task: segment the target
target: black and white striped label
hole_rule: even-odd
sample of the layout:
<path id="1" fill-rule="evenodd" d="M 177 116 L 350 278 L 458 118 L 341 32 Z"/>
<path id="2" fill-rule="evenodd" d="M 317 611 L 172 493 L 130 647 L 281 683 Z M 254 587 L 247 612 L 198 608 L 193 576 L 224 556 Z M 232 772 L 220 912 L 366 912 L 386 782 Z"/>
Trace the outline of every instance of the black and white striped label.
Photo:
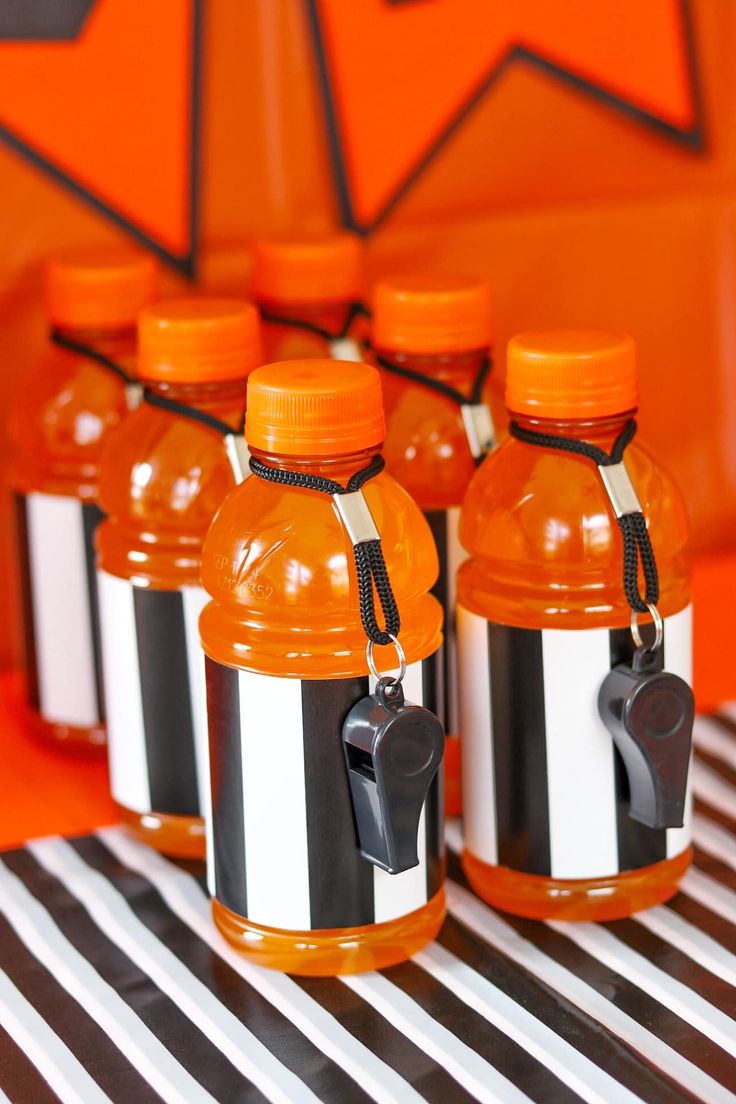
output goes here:
<path id="1" fill-rule="evenodd" d="M 103 516 L 96 504 L 83 502 L 75 497 L 40 493 L 15 495 L 15 506 L 25 659 L 29 695 L 32 703 L 46 721 L 83 729 L 101 724 L 104 716 L 95 571 L 94 533 Z"/>
<path id="2" fill-rule="evenodd" d="M 170 815 L 199 816 L 207 813 L 209 789 L 204 658 L 199 639 L 198 618 L 209 597 L 199 585 L 173 590 L 149 589 L 99 570 L 98 577 L 107 717 L 109 760 L 112 796 L 121 806 L 138 813 L 156 812 Z"/>
<path id="3" fill-rule="evenodd" d="M 530 630 L 495 624 L 458 606 L 465 846 L 485 863 L 562 879 L 596 878 L 642 867 L 680 854 L 691 844 L 691 797 L 688 793 L 684 828 L 651 829 L 628 816 L 628 783 L 623 762 L 597 710 L 598 692 L 608 670 L 632 657 L 634 648 L 629 628 L 576 630 Z M 666 669 L 691 683 L 691 610 L 690 606 L 664 620 L 664 661 Z"/>
<path id="4" fill-rule="evenodd" d="M 437 548 L 439 563 L 439 575 L 432 592 L 443 607 L 444 618 L 443 643 L 436 654 L 439 671 L 437 680 L 439 705 L 438 715 L 448 736 L 458 735 L 460 722 L 459 713 L 458 657 L 456 615 L 456 574 L 467 555 L 459 540 L 460 507 L 452 507 L 444 510 L 426 511 L 425 516 L 430 526 Z"/>
<path id="5" fill-rule="evenodd" d="M 228 668 L 206 657 L 212 791 L 212 861 L 207 865 L 211 892 L 223 905 L 258 925 L 298 931 L 359 926 L 393 920 L 421 908 L 442 886 L 444 871 L 442 767 L 433 781 L 419 822 L 418 839 L 419 866 L 392 876 L 362 857 L 358 847 L 342 739 L 342 725 L 351 707 L 369 692 L 370 678 L 303 680 L 264 675 Z M 406 700 L 434 708 L 434 656 L 409 665 L 403 684 Z"/>

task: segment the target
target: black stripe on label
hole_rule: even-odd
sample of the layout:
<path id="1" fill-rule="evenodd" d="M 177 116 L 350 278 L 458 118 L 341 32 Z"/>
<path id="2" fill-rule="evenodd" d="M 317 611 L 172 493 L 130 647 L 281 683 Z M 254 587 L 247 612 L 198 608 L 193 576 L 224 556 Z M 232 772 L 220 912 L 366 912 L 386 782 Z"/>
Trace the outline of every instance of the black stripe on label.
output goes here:
<path id="1" fill-rule="evenodd" d="M 315 1045 L 281 1012 L 239 975 L 166 906 L 156 889 L 142 877 L 120 864 L 101 842 L 93 838 L 85 838 L 74 842 L 74 847 L 83 859 L 107 878 L 124 897 L 139 919 L 173 952 L 192 974 L 210 990 L 254 1035 L 280 1061 L 310 1087 L 317 1097 L 326 1104 L 342 1104 L 346 1101 L 368 1104 L 369 1098 L 353 1079 Z M 261 1099 L 252 1088 L 253 1096 L 222 1093 L 218 1098 L 223 1101 Z"/>
<path id="2" fill-rule="evenodd" d="M 11 1102 L 33 1104 L 59 1104 L 59 1099 L 33 1064 L 26 1053 L 4 1029 L 0 1026 L 0 1087 Z"/>
<path id="3" fill-rule="evenodd" d="M 647 866 L 667 859 L 667 838 L 666 829 L 653 829 L 629 817 L 630 792 L 628 777 L 623 760 L 618 750 L 614 746 L 615 768 L 616 810 L 619 871 L 625 871 Z M 611 668 L 632 660 L 635 648 L 629 627 L 611 630 L 609 634 Z M 642 639 L 648 644 L 654 641 L 654 629 L 651 622 L 641 626 Z"/>
<path id="4" fill-rule="evenodd" d="M 28 701 L 37 711 L 40 705 L 37 659 L 31 578 L 31 568 L 27 506 L 27 496 L 16 493 L 14 500 L 16 536 L 16 549 L 19 590 L 23 655 Z"/>
<path id="5" fill-rule="evenodd" d="M 311 925 L 314 929 L 362 926 L 374 922 L 373 865 L 361 856 L 359 850 L 342 739 L 343 722 L 353 705 L 368 694 L 368 678 L 305 680 L 301 682 Z"/>
<path id="6" fill-rule="evenodd" d="M 134 586 L 133 591 L 142 707 L 148 772 L 152 811 L 175 815 L 196 816 L 200 814 L 197 779 L 191 696 L 186 645 L 183 597 L 179 591 L 151 590 Z"/>
<path id="7" fill-rule="evenodd" d="M 99 611 L 96 564 L 95 533 L 105 515 L 95 503 L 82 503 L 82 513 L 88 597 L 91 625 L 91 633 L 94 659 L 98 720 L 104 723 L 105 713 L 102 667 L 101 633 Z"/>
<path id="8" fill-rule="evenodd" d="M 444 763 L 442 763 L 429 788 L 425 804 L 425 828 L 427 884 L 427 899 L 430 900 L 443 886 L 445 875 L 444 819 Z M 438 665 L 436 652 L 422 661 L 422 705 L 439 716 L 439 704 L 442 696 L 438 693 L 438 678 L 443 677 Z"/>
<path id="9" fill-rule="evenodd" d="M 212 830 L 214 846 L 215 886 L 217 900 L 242 917 L 247 917 L 246 874 L 239 681 L 237 670 L 218 664 L 206 655 L 205 660 L 212 802 Z"/>
<path id="10" fill-rule="evenodd" d="M 525 1094 L 546 1104 L 580 1104 L 581 1098 L 528 1052 L 524 1046 L 515 1042 L 492 1024 L 480 1013 L 469 1007 L 440 982 L 413 962 L 404 962 L 385 971 L 385 976 L 410 997 L 434 1019 L 487 1062 Z"/>
<path id="11" fill-rule="evenodd" d="M 438 553 L 439 573 L 437 580 L 431 591 L 442 606 L 444 617 L 445 642 L 438 649 L 432 658 L 436 673 L 435 704 L 431 707 L 425 699 L 424 704 L 434 712 L 442 722 L 446 732 L 450 730 L 451 721 L 448 696 L 452 685 L 449 668 L 451 659 L 450 650 L 447 645 L 448 631 L 454 620 L 455 612 L 450 603 L 450 582 L 448 572 L 447 510 L 425 511 L 425 516 L 431 530 Z"/>
<path id="12" fill-rule="evenodd" d="M 359 1041 L 403 1078 L 430 1104 L 475 1104 L 476 1099 L 454 1080 L 449 1073 L 428 1054 L 392 1025 L 390 1021 L 338 979 L 294 977 L 294 981 L 337 1019 Z"/>
<path id="13" fill-rule="evenodd" d="M 113 1100 L 127 1099 L 146 1104 L 158 1104 L 160 1098 L 95 1021 L 23 944 L 5 918 L 0 915 L 0 962 L 2 969 L 90 1075 Z M 3 854 L 3 861 L 48 910 L 63 933 L 97 969 L 96 952 L 100 945 L 109 945 L 106 939 L 55 879 L 45 873 L 27 852 L 16 851 Z M 130 966 L 129 981 L 132 994 L 140 993 L 139 983 L 143 978 L 121 954 L 118 960 Z M 36 1097 L 19 1097 L 18 1100 L 35 1101 Z"/>
<path id="14" fill-rule="evenodd" d="M 513 869 L 549 876 L 551 871 L 542 639 L 541 630 L 530 630 L 489 623 L 488 627 L 492 714 L 492 731 L 498 838 L 498 863 Z"/>

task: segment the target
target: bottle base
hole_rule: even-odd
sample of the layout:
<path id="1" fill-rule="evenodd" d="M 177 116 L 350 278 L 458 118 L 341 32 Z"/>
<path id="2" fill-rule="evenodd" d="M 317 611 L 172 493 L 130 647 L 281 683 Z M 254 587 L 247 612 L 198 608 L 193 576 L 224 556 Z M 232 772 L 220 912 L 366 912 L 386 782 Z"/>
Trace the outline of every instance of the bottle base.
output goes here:
<path id="1" fill-rule="evenodd" d="M 529 874 L 485 863 L 465 849 L 462 856 L 463 869 L 473 890 L 494 908 L 519 916 L 539 920 L 606 921 L 626 918 L 634 913 L 666 901 L 677 892 L 679 882 L 692 861 L 692 847 L 681 854 L 646 867 L 598 879 L 564 880 Z"/>
<path id="2" fill-rule="evenodd" d="M 395 920 L 361 927 L 312 931 L 287 931 L 256 925 L 229 909 L 216 899 L 212 900 L 212 911 L 215 924 L 230 944 L 255 964 L 288 973 L 303 976 L 332 976 L 370 971 L 384 968 L 404 961 L 420 950 L 435 937 L 443 923 L 446 908 L 444 890 L 440 890 L 422 908 Z"/>
<path id="3" fill-rule="evenodd" d="M 121 821 L 143 842 L 162 853 L 179 858 L 204 860 L 206 853 L 205 833 L 204 822 L 201 818 L 166 814 L 156 812 L 146 813 L 135 812 L 115 803 Z"/>
<path id="4" fill-rule="evenodd" d="M 106 728 L 101 724 L 88 727 L 80 727 L 48 721 L 39 714 L 32 712 L 31 724 L 38 738 L 48 745 L 53 746 L 71 754 L 98 757 L 104 755 L 106 748 Z"/>
<path id="5" fill-rule="evenodd" d="M 444 804 L 446 817 L 458 817 L 462 815 L 461 762 L 460 736 L 446 736 L 444 760 Z"/>

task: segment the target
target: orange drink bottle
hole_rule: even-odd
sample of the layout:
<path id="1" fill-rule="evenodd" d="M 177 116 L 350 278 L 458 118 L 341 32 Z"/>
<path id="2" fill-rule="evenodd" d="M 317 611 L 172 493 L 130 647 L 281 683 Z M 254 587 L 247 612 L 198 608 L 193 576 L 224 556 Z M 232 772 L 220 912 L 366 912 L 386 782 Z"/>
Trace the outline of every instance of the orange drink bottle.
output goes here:
<path id="1" fill-rule="evenodd" d="M 265 357 L 268 362 L 304 357 L 332 357 L 359 360 L 361 355 L 355 339 L 361 326 L 355 310 L 364 291 L 363 250 L 360 240 L 346 231 L 295 239 L 275 239 L 255 241 L 253 248 L 252 296 L 261 310 Z"/>
<path id="2" fill-rule="evenodd" d="M 127 411 L 125 376 L 134 376 L 135 324 L 137 313 L 154 295 L 158 267 L 152 259 L 131 250 L 97 250 L 77 251 L 51 261 L 45 272 L 47 314 L 51 338 L 39 361 L 22 383 L 12 410 L 10 432 L 13 442 L 10 478 L 15 504 L 26 688 L 37 731 L 64 747 L 82 750 L 105 745 L 93 537 L 101 516 L 98 500 L 99 463 L 105 437 Z"/>
<path id="3" fill-rule="evenodd" d="M 107 516 L 97 533 L 98 579 L 111 789 L 123 820 L 145 841 L 164 852 L 189 857 L 204 856 L 204 821 L 209 791 L 203 661 L 196 622 L 206 598 L 200 584 L 200 558 L 204 537 L 214 514 L 236 481 L 226 451 L 224 432 L 242 423 L 246 375 L 261 360 L 257 310 L 245 302 L 211 299 L 169 301 L 143 311 L 139 321 L 139 370 L 147 398 L 111 435 L 105 449 L 100 478 L 100 501 Z"/>
<path id="4" fill-rule="evenodd" d="M 381 555 L 400 616 L 399 645 L 375 648 L 374 671 L 387 672 L 403 649 L 407 669 L 402 683 L 407 702 L 433 707 L 436 651 L 441 641 L 441 608 L 430 592 L 438 570 L 430 528 L 409 495 L 380 468 L 384 423 L 379 375 L 368 364 L 314 360 L 267 365 L 250 376 L 246 433 L 254 473 L 227 497 L 210 528 L 203 551 L 202 580 L 211 600 L 201 614 L 200 629 L 206 660 L 212 788 L 212 860 L 208 869 L 215 922 L 228 940 L 254 962 L 297 974 L 328 975 L 377 969 L 407 958 L 434 937 L 444 916 L 441 772 L 442 734 L 438 721 L 431 778 L 425 774 L 432 755 L 392 743 L 385 757 L 348 742 L 346 719 L 377 683 L 369 674 L 363 606 L 373 610 L 373 581 L 385 595 L 385 579 L 370 566 L 357 570 L 358 557 Z M 358 501 L 380 536 L 358 551 L 361 538 L 342 517 Z M 340 495 L 366 477 L 361 492 Z M 394 863 L 392 847 L 400 850 L 404 859 Z"/>
<path id="5" fill-rule="evenodd" d="M 415 275 L 379 280 L 373 295 L 372 346 L 382 372 L 387 422 L 384 452 L 388 470 L 424 510 L 438 549 L 440 572 L 433 591 L 444 609 L 444 644 L 439 653 L 439 715 L 446 730 L 445 785 L 446 815 L 455 816 L 461 812 L 457 660 L 455 624 L 455 576 L 463 557 L 458 535 L 460 507 L 476 466 L 494 442 L 494 427 L 506 423 L 502 394 L 490 369 L 491 316 L 490 289 L 484 281 L 473 277 Z"/>
<path id="6" fill-rule="evenodd" d="M 519 915 L 540 919 L 603 920 L 623 917 L 671 897 L 690 861 L 689 731 L 684 733 L 685 712 L 692 726 L 691 663 L 691 620 L 685 508 L 675 484 L 634 435 L 637 386 L 634 343 L 626 334 L 562 331 L 519 335 L 509 344 L 506 389 L 511 434 L 485 461 L 472 480 L 462 511 L 460 537 L 471 558 L 459 570 L 457 584 L 465 834 L 464 870 L 475 891 L 493 905 Z M 654 676 L 652 706 L 645 715 L 618 690 L 613 706 L 635 730 L 633 739 L 612 721 L 604 690 L 642 660 L 671 674 Z M 661 680 L 677 683 L 691 701 L 684 711 Z M 661 811 L 670 798 L 679 807 L 675 815 Z M 665 774 L 672 766 L 680 770 L 676 782 Z M 647 642 L 643 649 L 634 644 L 636 634 Z"/>

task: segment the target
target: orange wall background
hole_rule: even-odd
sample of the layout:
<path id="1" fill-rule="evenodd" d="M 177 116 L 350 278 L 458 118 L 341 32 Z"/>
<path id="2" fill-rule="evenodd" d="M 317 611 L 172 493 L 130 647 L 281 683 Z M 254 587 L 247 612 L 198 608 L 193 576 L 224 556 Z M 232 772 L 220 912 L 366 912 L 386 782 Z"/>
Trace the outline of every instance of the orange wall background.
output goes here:
<path id="1" fill-rule="evenodd" d="M 484 272 L 493 283 L 500 371 L 507 337 L 522 328 L 591 325 L 628 329 L 638 341 L 642 382 L 641 421 L 648 439 L 678 477 L 688 497 L 696 550 L 706 552 L 736 544 L 736 145 L 736 78 L 732 64 L 736 11 L 732 0 L 609 0 L 557 0 L 553 23 L 545 0 L 405 0 L 326 0 L 313 6 L 324 16 L 335 15 L 331 42 L 355 50 L 356 81 L 347 103 L 351 119 L 361 119 L 362 181 L 371 192 L 371 162 L 381 161 L 378 179 L 420 153 L 424 106 L 442 86 L 459 87 L 469 58 L 481 65 L 477 42 L 488 42 L 489 63 L 510 44 L 522 43 L 558 59 L 561 68 L 605 82 L 652 69 L 654 111 L 664 115 L 679 94 L 656 59 L 681 48 L 680 37 L 664 40 L 657 26 L 691 23 L 703 120 L 704 147 L 697 150 L 521 57 L 508 63 L 400 201 L 367 238 L 371 274 L 410 267 Z M 320 230 L 340 222 L 307 0 L 203 0 L 201 42 L 202 68 L 198 283 L 204 288 L 246 293 L 247 241 L 256 234 Z M 58 101 L 58 90 L 19 77 L 31 63 L 53 74 L 57 52 L 82 48 L 118 20 L 134 20 L 104 48 L 120 54 L 95 68 L 94 115 L 87 118 L 81 98 L 70 130 L 104 126 L 107 108 L 115 120 L 107 139 L 133 152 L 116 162 L 115 187 L 130 203 L 157 197 L 144 217 L 155 222 L 164 164 L 180 156 L 181 131 L 166 120 L 189 113 L 188 90 L 159 99 L 154 89 L 179 73 L 175 60 L 140 51 L 143 35 L 187 44 L 186 33 L 165 36 L 166 20 L 183 19 L 190 0 L 166 0 L 153 8 L 116 0 L 97 0 L 76 44 L 0 43 L 0 63 L 13 61 L 15 80 L 0 75 L 0 123 L 43 116 L 43 96 Z M 44 335 L 39 303 L 41 261 L 49 252 L 69 244 L 119 240 L 124 233 L 86 202 L 0 142 L 0 357 L 0 399 L 3 409 Z M 392 96 L 405 139 L 397 141 L 377 107 L 391 110 Z M 124 88 L 131 86 L 131 57 L 138 60 L 127 121 Z M 183 275 L 172 270 L 166 283 L 172 291 L 183 286 Z M 341 10 L 354 25 L 337 33 Z M 7 548 L 3 547 L 0 574 L 8 576 Z M 105 147 L 89 142 L 103 166 Z M 70 63 L 58 80 L 75 81 Z M 441 21 L 424 33 L 422 18 Z M 0 460 L 7 445 L 0 429 Z"/>

